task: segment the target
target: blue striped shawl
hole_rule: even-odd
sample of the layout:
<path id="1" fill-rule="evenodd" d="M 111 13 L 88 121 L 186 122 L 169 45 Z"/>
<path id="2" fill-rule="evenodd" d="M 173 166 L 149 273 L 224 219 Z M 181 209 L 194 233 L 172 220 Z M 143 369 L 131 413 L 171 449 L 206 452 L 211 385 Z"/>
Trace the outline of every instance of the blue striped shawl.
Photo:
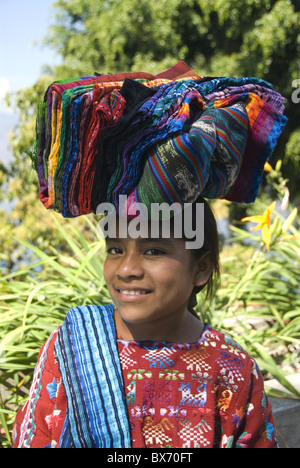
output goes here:
<path id="1" fill-rule="evenodd" d="M 59 331 L 55 346 L 57 356 L 68 403 L 67 415 L 59 444 L 59 448 L 127 448 L 131 447 L 129 428 L 122 376 L 117 347 L 112 305 L 104 306 L 92 306 L 74 307 L 69 311 L 66 318 Z"/>

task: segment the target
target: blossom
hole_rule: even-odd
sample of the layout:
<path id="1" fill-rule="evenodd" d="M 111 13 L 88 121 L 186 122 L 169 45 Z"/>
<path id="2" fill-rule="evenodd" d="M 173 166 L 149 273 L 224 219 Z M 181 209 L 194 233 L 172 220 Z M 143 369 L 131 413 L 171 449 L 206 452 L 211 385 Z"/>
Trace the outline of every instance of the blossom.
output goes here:
<path id="1" fill-rule="evenodd" d="M 267 162 L 266 162 L 264 166 L 264 171 L 269 172 L 271 172 L 273 169 L 271 165 Z"/>
<path id="2" fill-rule="evenodd" d="M 262 215 L 246 217 L 241 220 L 242 222 L 249 221 L 251 222 L 258 223 L 258 225 L 250 229 L 253 231 L 257 231 L 256 230 L 262 229 L 262 237 L 264 244 L 265 244 L 268 251 L 270 250 L 271 236 L 270 225 L 271 215 L 275 207 L 276 203 L 274 200 L 268 207 L 264 212 Z"/>

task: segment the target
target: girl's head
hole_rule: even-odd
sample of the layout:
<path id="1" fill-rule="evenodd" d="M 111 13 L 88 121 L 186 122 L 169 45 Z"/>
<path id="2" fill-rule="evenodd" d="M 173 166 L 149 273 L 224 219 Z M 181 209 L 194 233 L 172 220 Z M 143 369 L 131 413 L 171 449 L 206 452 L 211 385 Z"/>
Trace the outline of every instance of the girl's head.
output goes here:
<path id="1" fill-rule="evenodd" d="M 186 238 L 175 238 L 171 230 L 170 238 L 154 238 L 142 236 L 138 238 L 112 236 L 106 235 L 107 256 L 104 266 L 104 275 L 110 294 L 123 321 L 134 326 L 167 327 L 172 323 L 179 323 L 186 314 L 187 310 L 192 311 L 197 293 L 204 288 L 207 287 L 207 296 L 211 295 L 215 278 L 219 272 L 218 238 L 215 219 L 208 204 L 204 200 L 200 200 L 204 205 L 204 244 L 200 250 L 186 249 Z"/>

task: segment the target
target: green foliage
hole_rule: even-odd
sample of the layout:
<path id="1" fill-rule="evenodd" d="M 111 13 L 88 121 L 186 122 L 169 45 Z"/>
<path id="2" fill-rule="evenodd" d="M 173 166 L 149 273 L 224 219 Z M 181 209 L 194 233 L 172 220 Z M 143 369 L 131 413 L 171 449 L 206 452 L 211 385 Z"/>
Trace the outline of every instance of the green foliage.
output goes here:
<path id="1" fill-rule="evenodd" d="M 158 2 L 149 2 L 145 0 L 92 1 L 82 0 L 67 1 L 62 0 L 55 3 L 56 22 L 48 35 L 47 41 L 62 55 L 65 69 L 74 73 L 80 73 L 109 72 L 132 69 L 141 65 L 149 69 L 162 63 L 169 65 L 174 64 L 174 57 L 184 58 L 186 51 L 180 32 L 174 26 L 178 21 L 178 26 L 182 21 L 179 16 L 184 5 L 187 13 L 189 19 L 193 1 L 165 0 Z"/>
<path id="2" fill-rule="evenodd" d="M 224 74 L 254 74 L 271 80 L 284 91 L 290 93 L 291 80 L 298 78 L 298 68 L 299 52 L 296 47 L 299 42 L 299 12 L 293 3 L 288 0 L 261 2 L 254 0 L 243 2 L 232 0 L 205 1 L 201 0 L 163 0 L 159 2 L 151 2 L 144 0 L 95 1 L 79 0 L 60 0 L 55 3 L 56 23 L 49 31 L 46 42 L 54 47 L 63 58 L 64 69 L 73 73 L 114 72 L 124 70 L 140 68 L 150 71 L 164 65 L 172 65 L 178 59 L 186 60 L 200 72 L 207 73 L 214 72 Z"/>
<path id="3" fill-rule="evenodd" d="M 295 131 L 291 133 L 289 140 L 286 147 L 286 156 L 288 160 L 292 161 L 293 165 L 299 172 L 300 168 L 300 130 L 295 130 Z"/>

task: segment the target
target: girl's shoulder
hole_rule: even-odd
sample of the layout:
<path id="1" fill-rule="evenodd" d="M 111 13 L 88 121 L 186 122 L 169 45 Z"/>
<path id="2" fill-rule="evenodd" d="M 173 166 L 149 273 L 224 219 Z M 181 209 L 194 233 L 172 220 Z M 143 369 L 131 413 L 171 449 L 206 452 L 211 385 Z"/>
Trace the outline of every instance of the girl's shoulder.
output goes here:
<path id="1" fill-rule="evenodd" d="M 224 369 L 230 372 L 234 372 L 243 375 L 248 374 L 250 378 L 251 373 L 258 377 L 262 377 L 255 361 L 243 347 L 226 333 L 215 329 L 208 324 L 205 324 L 204 331 L 198 343 L 202 350 L 206 351 L 210 361 L 218 368 L 220 372 L 224 373 Z"/>
<path id="2" fill-rule="evenodd" d="M 246 350 L 236 341 L 232 338 L 226 332 L 220 331 L 214 328 L 209 324 L 205 322 L 203 332 L 199 340 L 200 345 L 202 343 L 215 349 L 220 346 L 224 349 L 228 349 L 228 350 L 232 351 L 236 349 L 242 352 L 247 354 Z"/>

